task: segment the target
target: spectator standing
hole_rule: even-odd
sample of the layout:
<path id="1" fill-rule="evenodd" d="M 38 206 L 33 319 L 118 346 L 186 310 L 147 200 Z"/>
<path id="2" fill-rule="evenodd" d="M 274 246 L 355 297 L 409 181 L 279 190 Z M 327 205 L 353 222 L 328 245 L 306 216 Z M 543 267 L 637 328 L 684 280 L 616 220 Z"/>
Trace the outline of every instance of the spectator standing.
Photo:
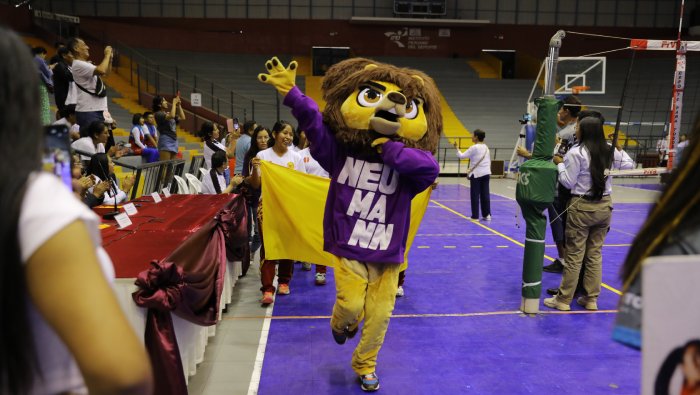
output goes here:
<path id="1" fill-rule="evenodd" d="M 270 132 L 262 125 L 256 127 L 251 137 L 252 143 L 249 150 L 244 156 L 242 174 L 244 178 L 240 190 L 244 195 L 246 200 L 248 212 L 248 233 L 251 246 L 250 250 L 251 252 L 251 258 L 261 246 L 261 237 L 259 223 L 257 214 L 259 201 L 261 196 L 261 189 L 251 187 L 251 160 L 261 151 L 267 149 L 270 138 Z"/>
<path id="2" fill-rule="evenodd" d="M 106 89 L 100 77 L 107 74 L 111 71 L 113 51 L 110 46 L 105 46 L 103 60 L 96 66 L 88 61 L 90 55 L 88 46 L 81 38 L 73 38 L 67 42 L 67 46 L 74 58 L 71 67 L 74 82 L 77 88 L 76 95 L 76 117 L 81 129 L 81 135 L 85 136 L 87 129 L 92 122 L 97 120 L 105 122 L 104 111 L 108 110 L 108 102 L 106 94 Z"/>
<path id="3" fill-rule="evenodd" d="M 61 41 L 58 41 L 54 43 L 54 48 L 56 52 L 50 59 L 48 62 L 49 65 L 52 66 L 56 64 L 61 61 L 61 56 L 58 52 L 63 48 L 67 48 L 66 47 L 65 43 Z"/>
<path id="4" fill-rule="evenodd" d="M 303 172 L 306 172 L 304 163 L 300 155 L 290 150 L 289 146 L 293 139 L 293 131 L 292 126 L 284 121 L 279 121 L 273 126 L 272 135 L 275 144 L 270 148 L 259 152 L 251 162 L 253 169 L 251 176 L 251 185 L 255 188 L 261 188 L 260 160 L 265 160 L 277 165 Z M 261 304 L 269 304 L 273 302 L 273 294 L 275 290 L 273 283 L 275 275 L 275 266 L 279 265 L 278 271 L 279 285 L 276 293 L 287 296 L 290 292 L 289 284 L 293 271 L 293 262 L 287 259 L 279 260 L 266 260 L 264 254 L 264 240 L 261 252 L 261 279 L 263 296 L 261 300 Z M 264 228 L 263 219 L 259 217 L 259 225 L 261 232 L 261 241 Z M 257 211 L 261 214 L 261 207 L 259 206 Z"/>
<path id="5" fill-rule="evenodd" d="M 49 98 L 49 93 L 53 93 L 53 72 L 46 62 L 47 51 L 44 47 L 39 46 L 32 48 L 32 53 L 34 57 L 34 61 L 40 77 L 42 84 L 39 85 L 40 97 L 41 102 L 40 106 L 41 110 L 41 120 L 44 125 L 49 125 L 52 121 Z"/>
<path id="6" fill-rule="evenodd" d="M 186 119 L 184 111 L 181 105 L 181 101 L 179 96 L 174 97 L 172 105 L 169 110 L 169 104 L 164 97 L 158 95 L 153 98 L 153 110 L 159 136 L 158 143 L 158 148 L 161 161 L 174 159 L 178 152 L 177 127 L 178 123 Z"/>
<path id="7" fill-rule="evenodd" d="M 235 149 L 235 153 L 236 163 L 234 170 L 234 174 L 243 174 L 243 164 L 246 153 L 249 151 L 251 144 L 251 136 L 258 126 L 254 120 L 249 120 L 244 123 L 243 127 L 243 131 L 238 139 L 236 143 Z"/>
<path id="8" fill-rule="evenodd" d="M 558 122 L 562 127 L 557 134 L 563 143 L 573 143 L 575 136 L 575 127 L 577 120 L 578 114 L 581 109 L 582 104 L 576 96 L 570 95 L 563 99 L 564 104 L 558 112 Z"/>
<path id="9" fill-rule="evenodd" d="M 57 55 L 58 59 L 53 69 L 53 75 L 54 97 L 57 108 L 60 112 L 66 105 L 66 103 L 71 87 L 75 89 L 74 85 L 72 85 L 73 79 L 70 67 L 71 68 L 73 60 L 73 56 L 67 47 L 63 46 L 58 49 Z M 68 103 L 72 105 L 76 103 Z"/>
<path id="10" fill-rule="evenodd" d="M 481 209 L 482 220 L 491 220 L 490 201 L 490 194 L 489 187 L 491 171 L 491 161 L 488 147 L 484 144 L 485 132 L 477 128 L 473 133 L 472 140 L 474 144 L 464 152 L 461 152 L 456 142 L 454 143 L 457 150 L 457 155 L 459 159 L 470 159 L 469 167 L 467 174 L 470 181 L 471 217 L 474 221 L 479 219 L 479 205 Z"/>
<path id="11" fill-rule="evenodd" d="M 555 156 L 554 161 L 557 165 L 559 182 L 565 187 L 571 190 L 572 196 L 568 208 L 568 216 L 566 226 L 566 255 L 563 274 L 558 294 L 544 300 L 545 306 L 568 312 L 579 278 L 579 272 L 585 258 L 586 268 L 583 281 L 585 296 L 577 298 L 577 303 L 587 310 L 597 310 L 597 299 L 600 293 L 602 278 L 602 247 L 609 228 L 612 214 L 612 177 L 604 174 L 606 169 L 611 167 L 611 149 L 614 155 L 612 167 L 616 169 L 631 169 L 635 164 L 622 152 L 606 143 L 603 131 L 603 124 L 600 117 L 588 116 L 577 122 L 576 137 L 578 144 L 571 149 L 563 159 L 559 156 Z"/>
<path id="12" fill-rule="evenodd" d="M 227 149 L 219 140 L 220 132 L 218 127 L 219 126 L 209 121 L 205 121 L 200 128 L 199 135 L 204 144 L 203 151 L 205 166 L 208 170 L 212 168 L 211 161 L 212 156 L 215 152 L 222 151 L 227 155 Z M 231 156 L 234 156 L 232 152 Z"/>
<path id="13" fill-rule="evenodd" d="M 112 263 L 101 245 L 98 217 L 75 198 L 69 190 L 54 175 L 41 172 L 41 150 L 36 148 L 43 136 L 39 114 L 38 78 L 25 45 L 15 33 L 0 27 L 0 76 L 6 76 L 0 84 L 0 107 L 4 108 L 0 121 L 0 157 L 12 165 L 0 166 L 0 179 L 4 180 L 0 193 L 0 204 L 4 209 L 3 219 L 0 223 L 0 315 L 0 394 L 83 394 L 152 394 L 151 366 L 143 344 L 127 320 L 110 285 L 114 277 Z"/>

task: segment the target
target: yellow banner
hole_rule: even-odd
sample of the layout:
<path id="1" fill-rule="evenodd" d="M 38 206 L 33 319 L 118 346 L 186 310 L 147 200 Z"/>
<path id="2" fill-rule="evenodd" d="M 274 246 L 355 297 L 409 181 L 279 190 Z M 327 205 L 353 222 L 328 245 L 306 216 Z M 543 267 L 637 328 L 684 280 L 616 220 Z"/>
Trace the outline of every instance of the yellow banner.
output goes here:
<path id="1" fill-rule="evenodd" d="M 263 231 L 266 259 L 289 259 L 334 267 L 338 261 L 338 257 L 323 250 L 323 219 L 330 180 L 325 178 L 303 173 L 261 160 L 262 179 Z M 412 200 L 409 232 L 402 270 L 407 266 L 407 255 L 429 202 L 432 188 L 428 188 Z"/>

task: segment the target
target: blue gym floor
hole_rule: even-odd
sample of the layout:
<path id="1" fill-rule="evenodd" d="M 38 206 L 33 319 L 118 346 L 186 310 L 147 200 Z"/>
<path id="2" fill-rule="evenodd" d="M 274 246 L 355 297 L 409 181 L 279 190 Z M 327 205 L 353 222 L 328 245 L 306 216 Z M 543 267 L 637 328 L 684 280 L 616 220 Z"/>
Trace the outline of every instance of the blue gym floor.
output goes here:
<path id="1" fill-rule="evenodd" d="M 524 240 L 524 220 L 516 218 L 516 201 L 492 194 L 492 221 L 480 223 L 469 220 L 469 189 L 461 185 L 442 185 L 435 190 L 410 254 L 405 287 L 406 296 L 398 299 L 384 345 L 379 355 L 377 372 L 381 383 L 380 393 L 389 394 L 635 394 L 640 392 L 640 353 L 610 340 L 620 285 L 618 271 L 636 231 L 646 217 L 649 204 L 615 204 L 612 226 L 604 247 L 603 288 L 598 304 L 600 312 L 587 312 L 574 303 L 570 314 L 541 307 L 542 314 L 528 317 L 519 312 L 523 248 L 516 243 Z M 331 268 L 326 286 L 314 286 L 314 271 L 304 272 L 296 264 L 290 295 L 276 298 L 259 387 L 259 394 L 363 394 L 350 365 L 351 354 L 360 336 L 339 347 L 333 340 L 329 324 L 335 293 Z M 559 286 L 560 274 L 543 273 L 543 289 Z M 547 229 L 547 254 L 555 258 L 557 253 Z"/>

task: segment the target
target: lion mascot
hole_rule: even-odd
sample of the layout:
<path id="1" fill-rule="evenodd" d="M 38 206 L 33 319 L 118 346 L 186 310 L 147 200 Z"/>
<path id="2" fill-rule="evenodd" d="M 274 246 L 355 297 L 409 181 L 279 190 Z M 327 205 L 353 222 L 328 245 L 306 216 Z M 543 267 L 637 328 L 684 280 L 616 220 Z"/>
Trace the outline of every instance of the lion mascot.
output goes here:
<path id="1" fill-rule="evenodd" d="M 340 345 L 357 334 L 360 322 L 364 321 L 361 338 L 352 358 L 352 367 L 359 377 L 362 389 L 369 392 L 379 389 L 379 380 L 376 374 L 376 362 L 394 306 L 400 265 L 403 261 L 409 227 L 411 199 L 434 183 L 439 173 L 439 165 L 433 156 L 443 129 L 439 95 L 433 80 L 422 72 L 360 58 L 347 59 L 329 68 L 322 83 L 323 98 L 327 104 L 322 114 L 317 104 L 295 86 L 297 63 L 293 61 L 285 68 L 276 57 L 266 62 L 267 74 L 259 74 L 258 80 L 276 87 L 309 140 L 311 154 L 330 175 L 331 181 L 324 214 L 324 250 L 337 256 L 340 262 L 335 268 L 336 299 L 330 324 L 335 341 Z"/>

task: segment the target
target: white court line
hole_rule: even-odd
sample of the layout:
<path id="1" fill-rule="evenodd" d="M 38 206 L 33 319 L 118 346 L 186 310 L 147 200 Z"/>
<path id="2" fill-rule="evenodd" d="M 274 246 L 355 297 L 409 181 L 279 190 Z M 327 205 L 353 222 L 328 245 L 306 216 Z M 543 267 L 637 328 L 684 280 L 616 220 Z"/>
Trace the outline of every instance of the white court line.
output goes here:
<path id="1" fill-rule="evenodd" d="M 247 395 L 257 395 L 258 393 L 265 353 L 269 334 L 269 330 L 272 319 L 272 315 L 274 306 L 274 302 L 266 308 L 263 324 L 261 331 L 258 348 L 254 364 L 254 369 L 251 378 Z M 278 285 L 277 280 L 276 278 L 273 283 L 276 288 Z M 276 300 L 276 294 L 274 298 Z"/>

